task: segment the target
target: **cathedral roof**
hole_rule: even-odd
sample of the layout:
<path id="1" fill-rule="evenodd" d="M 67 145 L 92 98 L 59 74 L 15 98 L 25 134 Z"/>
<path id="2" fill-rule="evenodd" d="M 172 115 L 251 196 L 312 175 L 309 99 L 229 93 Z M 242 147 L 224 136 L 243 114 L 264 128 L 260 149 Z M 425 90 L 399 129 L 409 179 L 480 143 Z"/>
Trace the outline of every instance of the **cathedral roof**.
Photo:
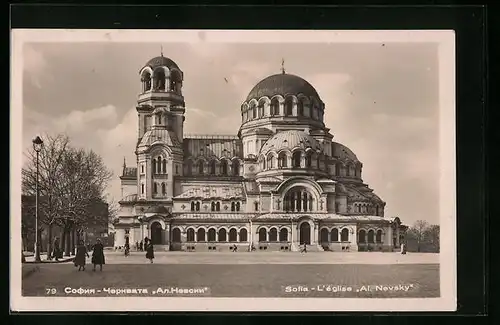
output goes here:
<path id="1" fill-rule="evenodd" d="M 226 184 L 228 185 L 210 186 L 203 186 L 196 188 L 192 188 L 186 191 L 175 197 L 175 199 L 223 199 L 243 199 L 244 197 L 243 188 L 241 184 Z"/>
<path id="2" fill-rule="evenodd" d="M 338 158 L 341 160 L 349 160 L 355 162 L 359 162 L 359 161 L 357 157 L 353 152 L 353 151 L 344 145 L 336 142 L 332 142 L 332 150 L 333 148 L 332 154 L 333 156 Z"/>
<path id="3" fill-rule="evenodd" d="M 196 158 L 200 156 L 204 157 L 208 159 L 213 157 L 222 158 L 228 158 L 230 159 L 236 157 L 241 158 L 243 154 L 242 145 L 241 141 L 238 137 L 234 136 L 208 135 L 191 135 L 184 137 L 183 144 L 185 157 Z"/>
<path id="4" fill-rule="evenodd" d="M 308 82 L 302 78 L 292 74 L 281 73 L 279 74 L 272 75 L 262 80 L 252 89 L 247 97 L 247 101 L 254 99 L 258 99 L 264 96 L 271 98 L 276 95 L 280 95 L 284 96 L 289 95 L 295 95 L 302 94 L 306 96 L 314 96 L 318 98 L 320 97 L 314 87 Z"/>
<path id="5" fill-rule="evenodd" d="M 163 56 L 163 55 L 150 59 L 146 64 L 146 66 L 148 66 L 154 70 L 155 68 L 164 66 L 170 69 L 175 68 L 175 69 L 179 69 L 178 65 L 172 60 L 169 58 Z"/>
<path id="6" fill-rule="evenodd" d="M 273 151 L 278 152 L 281 150 L 286 149 L 292 150 L 296 148 L 300 148 L 305 149 L 310 148 L 316 150 L 320 150 L 321 148 L 318 142 L 311 136 L 303 131 L 297 130 L 289 130 L 285 131 L 280 131 L 266 142 L 262 147 L 260 152 L 263 154 L 267 154 L 269 151 Z"/>
<path id="7" fill-rule="evenodd" d="M 145 133 L 141 140 L 140 139 L 139 147 L 144 146 L 150 146 L 158 142 L 162 143 L 169 146 L 180 146 L 180 143 L 177 138 L 173 132 L 167 129 L 163 128 L 153 128 Z"/>

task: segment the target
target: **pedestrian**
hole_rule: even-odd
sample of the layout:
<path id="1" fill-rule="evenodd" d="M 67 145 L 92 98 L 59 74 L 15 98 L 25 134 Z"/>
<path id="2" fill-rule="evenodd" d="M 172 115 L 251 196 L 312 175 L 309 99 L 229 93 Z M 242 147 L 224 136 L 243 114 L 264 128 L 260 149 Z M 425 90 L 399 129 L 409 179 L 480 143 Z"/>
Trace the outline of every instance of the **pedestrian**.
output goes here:
<path id="1" fill-rule="evenodd" d="M 141 242 L 139 244 L 139 250 L 142 251 L 143 251 L 143 242 L 141 239 Z"/>
<path id="2" fill-rule="evenodd" d="M 237 252 L 238 246 L 237 248 L 236 244 L 233 244 L 232 249 L 231 247 L 232 252 Z"/>
<path id="3" fill-rule="evenodd" d="M 406 255 L 407 251 L 406 245 L 407 244 L 403 243 L 401 245 L 401 253 L 402 255 Z"/>
<path id="4" fill-rule="evenodd" d="M 89 256 L 86 246 L 84 244 L 83 240 L 80 240 L 80 241 L 77 247 L 77 251 L 74 260 L 75 267 L 78 267 L 78 271 L 82 271 L 81 270 L 85 271 L 86 257 L 90 257 Z"/>
<path id="5" fill-rule="evenodd" d="M 59 243 L 59 238 L 57 237 L 55 237 L 53 245 L 52 253 L 52 257 L 57 261 L 59 260 L 60 255 L 59 248 L 60 244 Z"/>
<path id="6" fill-rule="evenodd" d="M 154 255 L 154 250 L 152 242 L 147 238 L 145 238 L 145 242 L 146 258 L 150 260 L 150 263 L 153 263 Z"/>
<path id="7" fill-rule="evenodd" d="M 136 240 L 135 246 L 135 250 L 138 251 L 139 249 L 139 244 Z"/>
<path id="8" fill-rule="evenodd" d="M 124 252 L 126 257 L 129 256 L 130 252 L 130 250 L 129 243 L 126 243 L 124 248 L 125 248 Z"/>
<path id="9" fill-rule="evenodd" d="M 301 251 L 303 253 L 307 253 L 307 245 L 304 241 Z"/>
<path id="10" fill-rule="evenodd" d="M 102 265 L 105 264 L 104 249 L 104 248 L 99 238 L 97 238 L 96 243 L 93 247 L 92 261 L 93 267 L 93 271 L 96 271 L 96 266 L 99 265 L 100 267 L 100 271 L 102 271 Z"/>

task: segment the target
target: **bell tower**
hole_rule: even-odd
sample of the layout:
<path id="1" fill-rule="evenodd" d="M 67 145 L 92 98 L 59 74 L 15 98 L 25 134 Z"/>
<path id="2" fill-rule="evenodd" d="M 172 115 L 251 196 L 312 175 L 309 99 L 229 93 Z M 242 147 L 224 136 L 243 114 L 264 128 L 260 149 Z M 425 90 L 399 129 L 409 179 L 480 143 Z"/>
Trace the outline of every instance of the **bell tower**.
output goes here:
<path id="1" fill-rule="evenodd" d="M 136 152 L 138 165 L 137 188 L 138 197 L 145 200 L 158 201 L 167 206 L 172 197 L 176 195 L 174 183 L 174 176 L 182 176 L 183 152 L 182 144 L 183 140 L 183 127 L 185 116 L 185 104 L 182 92 L 183 78 L 183 73 L 174 61 L 164 56 L 162 51 L 160 56 L 150 59 L 139 72 L 141 84 L 141 90 L 138 96 L 137 106 L 138 120 L 138 135 Z"/>

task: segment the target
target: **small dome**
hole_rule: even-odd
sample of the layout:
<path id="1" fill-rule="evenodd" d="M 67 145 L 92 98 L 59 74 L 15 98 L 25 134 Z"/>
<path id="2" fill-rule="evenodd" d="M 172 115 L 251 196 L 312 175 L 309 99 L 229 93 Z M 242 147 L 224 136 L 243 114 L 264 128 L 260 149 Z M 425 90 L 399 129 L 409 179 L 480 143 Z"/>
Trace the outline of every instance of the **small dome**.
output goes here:
<path id="1" fill-rule="evenodd" d="M 314 96 L 318 98 L 320 97 L 314 87 L 308 82 L 302 78 L 295 75 L 282 73 L 282 74 L 271 75 L 258 83 L 250 92 L 247 98 L 247 101 L 254 99 L 258 99 L 264 96 L 271 98 L 276 95 L 280 95 L 285 96 L 290 94 L 295 95 L 302 94 L 306 96 Z"/>
<path id="2" fill-rule="evenodd" d="M 316 150 L 320 150 L 321 148 L 318 142 L 311 136 L 303 131 L 297 130 L 289 130 L 287 131 L 280 131 L 266 142 L 262 147 L 260 153 L 266 154 L 270 151 L 274 151 L 279 152 L 280 150 L 287 149 L 292 150 L 295 148 L 300 148 L 305 149 L 310 148 Z"/>
<path id="3" fill-rule="evenodd" d="M 332 142 L 333 149 L 332 156 L 335 157 L 339 158 L 341 160 L 350 160 L 355 162 L 359 162 L 359 161 L 356 155 L 347 147 L 341 144 L 336 142 Z"/>
<path id="4" fill-rule="evenodd" d="M 158 57 L 153 58 L 147 62 L 145 66 L 149 66 L 150 68 L 154 70 L 155 68 L 165 66 L 170 69 L 172 68 L 179 69 L 178 65 L 172 60 L 166 57 L 162 56 L 158 56 Z"/>
<path id="5" fill-rule="evenodd" d="M 156 206 L 156 205 L 148 208 L 145 213 L 148 214 L 156 213 L 165 214 L 169 213 L 169 210 L 163 206 L 161 205 Z"/>

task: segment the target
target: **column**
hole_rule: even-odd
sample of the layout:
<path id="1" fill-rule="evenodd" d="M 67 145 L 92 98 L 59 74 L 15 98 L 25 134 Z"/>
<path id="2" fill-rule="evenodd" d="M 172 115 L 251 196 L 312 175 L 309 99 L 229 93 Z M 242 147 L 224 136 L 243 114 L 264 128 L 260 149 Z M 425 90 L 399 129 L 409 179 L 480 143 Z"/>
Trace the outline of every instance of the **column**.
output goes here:
<path id="1" fill-rule="evenodd" d="M 305 152 L 303 152 L 301 153 L 300 166 L 301 168 L 305 168 L 306 162 L 305 156 Z"/>
<path id="2" fill-rule="evenodd" d="M 312 244 L 316 244 L 318 241 L 318 225 L 316 224 L 314 224 L 314 231 L 313 240 Z"/>
<path id="3" fill-rule="evenodd" d="M 396 246 L 399 247 L 400 247 L 400 235 L 399 226 L 400 225 L 396 224 Z"/>
<path id="4" fill-rule="evenodd" d="M 169 91 L 173 90 L 171 88 L 171 81 L 169 77 L 165 77 L 165 91 Z"/>
<path id="5" fill-rule="evenodd" d="M 152 74 L 151 76 L 151 80 L 150 78 L 151 82 L 151 86 L 149 90 L 153 91 L 154 89 L 154 82 L 155 80 Z"/>

